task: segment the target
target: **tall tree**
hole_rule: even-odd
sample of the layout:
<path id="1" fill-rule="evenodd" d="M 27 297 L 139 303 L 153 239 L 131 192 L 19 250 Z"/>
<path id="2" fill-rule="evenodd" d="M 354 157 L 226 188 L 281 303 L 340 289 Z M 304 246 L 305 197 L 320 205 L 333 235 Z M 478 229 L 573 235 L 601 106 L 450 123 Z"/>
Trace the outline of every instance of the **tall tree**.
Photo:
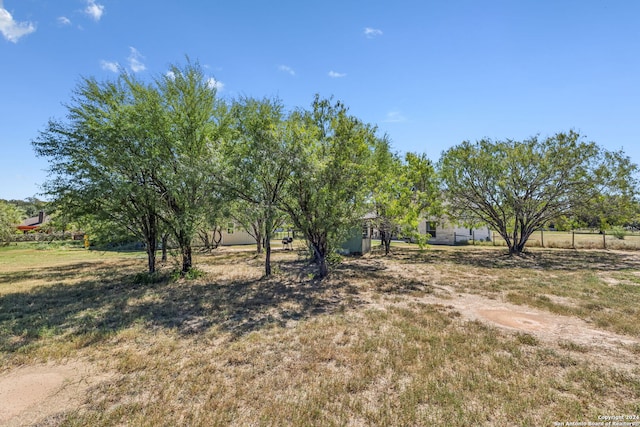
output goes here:
<path id="1" fill-rule="evenodd" d="M 152 97 L 149 88 L 124 74 L 116 81 L 100 83 L 91 78 L 83 79 L 76 89 L 71 103 L 67 105 L 67 121 L 50 120 L 46 129 L 32 142 L 36 153 L 49 161 L 51 179 L 45 185 L 45 192 L 54 199 L 54 205 L 66 214 L 72 213 L 77 217 L 88 215 L 118 224 L 143 240 L 146 244 L 149 273 L 155 272 L 155 253 L 157 237 L 158 211 L 157 196 L 152 179 L 156 166 L 153 134 L 147 131 L 155 126 L 148 113 L 157 100 Z"/>
<path id="2" fill-rule="evenodd" d="M 271 241 L 274 231 L 282 221 L 282 215 L 278 209 L 284 189 L 291 176 L 291 156 L 295 154 L 290 143 L 285 136 L 285 129 L 282 104 L 278 100 L 242 98 L 232 106 L 231 113 L 233 120 L 233 136 L 227 146 L 228 184 L 237 197 L 251 205 L 253 220 L 247 221 L 246 215 L 239 215 L 240 221 L 248 232 L 253 231 L 259 247 L 261 239 L 264 243 L 265 255 L 265 276 L 271 276 Z"/>
<path id="3" fill-rule="evenodd" d="M 467 141 L 446 151 L 441 158 L 439 165 L 444 185 L 446 205 L 452 217 L 487 223 L 500 234 L 507 244 L 510 254 L 520 254 L 525 248 L 526 243 L 531 234 L 553 220 L 573 213 L 592 205 L 599 194 L 636 193 L 635 166 L 621 152 L 615 153 L 608 152 L 592 142 L 586 142 L 577 132 L 571 131 L 543 139 L 533 137 L 521 142 L 512 140 L 502 141 L 481 140 L 473 144 Z"/>
<path id="4" fill-rule="evenodd" d="M 289 215 L 294 225 L 303 233 L 311 248 L 315 262 L 318 266 L 318 277 L 325 277 L 328 273 L 327 257 L 354 227 L 359 227 L 367 207 L 366 201 L 370 193 L 368 186 L 374 148 L 376 141 L 375 129 L 350 115 L 342 103 L 316 97 L 310 110 L 300 110 L 290 116 L 285 137 L 291 142 L 292 150 L 290 157 L 291 177 L 287 183 L 283 208 Z"/>
<path id="5" fill-rule="evenodd" d="M 414 238 L 421 244 L 424 237 L 418 233 L 418 223 L 426 215 L 436 213 L 439 205 L 438 183 L 434 167 L 429 159 L 423 154 L 407 153 L 403 162 L 399 156 L 390 151 L 389 142 L 384 138 L 378 141 L 374 154 L 375 167 L 373 169 L 371 187 L 373 191 L 372 197 L 375 214 L 375 226 L 379 230 L 382 244 L 385 250 L 385 255 L 389 253 L 392 236 L 396 233 Z"/>
<path id="6" fill-rule="evenodd" d="M 192 241 L 206 216 L 211 214 L 211 210 L 220 210 L 222 206 L 222 194 L 218 185 L 223 165 L 221 157 L 221 142 L 228 127 L 226 123 L 226 104 L 216 97 L 216 86 L 211 79 L 206 76 L 199 64 L 189 62 L 183 67 L 171 66 L 169 72 L 156 81 L 157 91 L 162 103 L 164 124 L 155 128 L 158 132 L 157 157 L 159 164 L 153 179 L 163 201 L 167 214 L 164 218 L 180 249 L 182 260 L 181 272 L 185 275 L 192 267 Z"/>

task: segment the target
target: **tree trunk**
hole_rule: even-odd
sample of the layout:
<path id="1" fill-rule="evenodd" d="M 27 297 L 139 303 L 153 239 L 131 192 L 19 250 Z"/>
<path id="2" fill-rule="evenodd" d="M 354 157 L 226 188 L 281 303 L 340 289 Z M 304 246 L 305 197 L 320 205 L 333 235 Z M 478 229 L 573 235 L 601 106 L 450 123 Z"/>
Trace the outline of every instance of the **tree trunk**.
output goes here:
<path id="1" fill-rule="evenodd" d="M 328 275 L 327 254 L 327 247 L 326 238 L 321 238 L 316 242 L 311 242 L 314 254 L 314 261 L 318 267 L 318 271 L 317 278 L 323 278 Z"/>
<path id="2" fill-rule="evenodd" d="M 183 276 L 191 270 L 192 266 L 192 249 L 190 244 L 186 244 L 181 248 L 182 254 L 182 269 L 181 273 Z"/>
<path id="3" fill-rule="evenodd" d="M 166 234 L 165 233 L 162 237 L 162 254 L 161 261 L 162 263 L 166 263 L 167 261 L 167 253 L 168 235 Z"/>
<path id="4" fill-rule="evenodd" d="M 148 273 L 152 275 L 155 271 L 156 257 L 157 243 L 155 237 L 149 238 L 146 243 L 146 250 L 148 258 Z"/>
<path id="5" fill-rule="evenodd" d="M 265 259 L 265 276 L 268 277 L 272 274 L 271 263 L 271 245 L 269 240 L 265 240 L 265 250 L 266 254 Z"/>
<path id="6" fill-rule="evenodd" d="M 145 229 L 144 231 L 146 235 L 145 237 L 146 249 L 148 260 L 148 273 L 152 275 L 155 271 L 156 258 L 157 244 L 157 217 L 153 214 L 148 214 L 145 221 L 146 223 Z"/>
<path id="7" fill-rule="evenodd" d="M 213 249 L 217 249 L 220 245 L 222 241 L 222 228 L 218 226 L 214 226 L 212 233 L 212 239 Z"/>
<path id="8" fill-rule="evenodd" d="M 262 231 L 260 228 L 260 224 L 255 224 L 255 223 L 251 225 L 253 229 L 256 242 L 256 253 L 260 255 L 263 251 L 263 241 L 264 239 L 262 235 Z M 266 241 L 265 243 L 265 248 L 266 246 Z"/>
<path id="9" fill-rule="evenodd" d="M 267 277 L 271 276 L 272 272 L 271 265 L 271 237 L 273 226 L 271 216 L 270 214 L 267 214 L 267 218 L 265 218 L 264 225 L 264 234 L 265 239 L 264 243 L 266 255 L 265 258 L 265 276 Z"/>
<path id="10" fill-rule="evenodd" d="M 318 276 L 319 278 L 323 278 L 327 276 L 328 274 L 328 268 L 326 260 L 326 256 L 321 256 L 319 261 L 318 268 Z"/>
<path id="11" fill-rule="evenodd" d="M 389 232 L 387 235 L 386 233 L 383 241 L 385 250 L 385 256 L 387 256 L 388 255 L 390 251 L 391 235 Z"/>
<path id="12" fill-rule="evenodd" d="M 191 241 L 185 235 L 182 230 L 178 235 L 178 243 L 181 251 L 182 259 L 182 265 L 181 274 L 184 276 L 192 267 L 192 252 Z"/>
<path id="13" fill-rule="evenodd" d="M 513 242 L 509 247 L 509 255 L 512 256 L 521 256 L 524 251 L 526 242 L 521 241 L 517 243 Z"/>

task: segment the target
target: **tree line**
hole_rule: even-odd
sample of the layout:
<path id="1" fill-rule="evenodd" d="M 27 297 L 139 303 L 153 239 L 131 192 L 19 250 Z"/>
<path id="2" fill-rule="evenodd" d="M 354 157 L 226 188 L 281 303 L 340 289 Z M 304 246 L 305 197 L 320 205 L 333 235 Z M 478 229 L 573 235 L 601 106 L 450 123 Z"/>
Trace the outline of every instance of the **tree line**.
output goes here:
<path id="1" fill-rule="evenodd" d="M 212 229 L 229 218 L 234 218 L 255 236 L 259 250 L 265 251 L 265 275 L 271 275 L 271 237 L 284 220 L 304 236 L 320 277 L 328 275 L 330 257 L 349 232 L 369 213 L 388 253 L 392 235 L 417 235 L 418 223 L 423 217 L 450 214 L 455 222 L 488 224 L 505 238 L 512 254 L 520 253 L 532 232 L 550 221 L 590 212 L 607 197 L 637 213 L 635 167 L 622 152 L 610 153 L 586 141 L 576 132 L 561 133 L 543 140 L 465 142 L 445 152 L 435 165 L 423 153 L 396 154 L 387 135 L 380 135 L 376 127 L 351 115 L 343 103 L 315 95 L 310 107 L 286 111 L 280 99 L 242 97 L 228 102 L 220 98 L 199 64 L 188 61 L 184 66 L 175 65 L 165 74 L 146 82 L 124 72 L 112 81 L 82 78 L 66 107 L 67 117 L 51 120 L 32 142 L 36 154 L 48 159 L 50 176 L 43 188 L 59 215 L 71 219 L 84 218 L 129 233 L 145 243 L 149 273 L 155 272 L 158 243 L 171 239 L 179 249 L 183 275 L 193 267 L 192 246 L 197 234 Z"/>

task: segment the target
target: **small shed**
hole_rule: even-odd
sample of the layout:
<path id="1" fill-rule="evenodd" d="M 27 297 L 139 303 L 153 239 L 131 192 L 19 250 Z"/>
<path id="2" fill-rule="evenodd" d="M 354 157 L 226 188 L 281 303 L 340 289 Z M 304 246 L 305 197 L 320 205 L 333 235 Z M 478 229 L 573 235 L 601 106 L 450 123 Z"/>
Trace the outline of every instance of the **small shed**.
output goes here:
<path id="1" fill-rule="evenodd" d="M 338 250 L 342 255 L 363 255 L 369 253 L 371 250 L 371 243 L 372 229 L 371 222 L 365 219 L 360 227 L 355 227 L 351 229 L 345 241 Z"/>

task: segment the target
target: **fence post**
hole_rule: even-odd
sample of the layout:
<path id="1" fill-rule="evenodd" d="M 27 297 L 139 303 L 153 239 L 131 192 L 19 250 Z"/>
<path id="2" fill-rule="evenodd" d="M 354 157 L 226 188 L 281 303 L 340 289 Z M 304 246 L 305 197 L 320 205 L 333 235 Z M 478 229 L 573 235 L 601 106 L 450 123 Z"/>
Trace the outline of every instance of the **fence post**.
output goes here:
<path id="1" fill-rule="evenodd" d="M 602 231 L 603 239 L 603 248 L 606 249 L 607 249 L 606 242 L 606 231 L 604 230 Z"/>
<path id="2" fill-rule="evenodd" d="M 575 244 L 575 231 L 572 230 L 572 249 L 576 249 Z"/>
<path id="3" fill-rule="evenodd" d="M 472 233 L 472 244 L 475 245 L 475 230 L 473 230 Z"/>
<path id="4" fill-rule="evenodd" d="M 542 229 L 540 230 L 541 234 L 541 247 L 544 248 L 544 233 Z"/>

